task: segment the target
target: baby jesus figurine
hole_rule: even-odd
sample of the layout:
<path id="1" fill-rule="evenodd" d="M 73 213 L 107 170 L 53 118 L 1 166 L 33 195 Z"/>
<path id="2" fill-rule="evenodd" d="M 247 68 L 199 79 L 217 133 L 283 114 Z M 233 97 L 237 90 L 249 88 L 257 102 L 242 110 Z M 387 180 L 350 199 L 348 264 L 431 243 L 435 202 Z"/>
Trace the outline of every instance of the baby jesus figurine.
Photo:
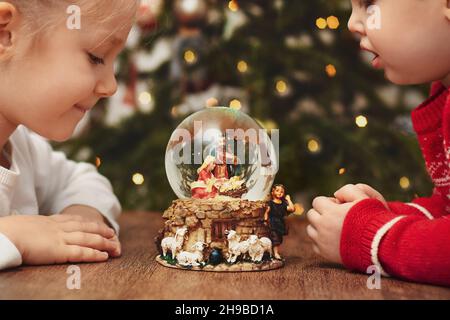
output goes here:
<path id="1" fill-rule="evenodd" d="M 219 174 L 219 178 L 213 173 L 218 166 L 216 157 L 208 155 L 199 169 L 197 170 L 198 176 L 197 180 L 191 183 L 191 194 L 193 199 L 209 199 L 214 198 L 220 195 L 237 198 L 239 198 L 247 191 L 244 180 L 237 176 L 232 177 L 231 179 L 227 178 L 227 171 L 225 171 L 225 177 Z"/>

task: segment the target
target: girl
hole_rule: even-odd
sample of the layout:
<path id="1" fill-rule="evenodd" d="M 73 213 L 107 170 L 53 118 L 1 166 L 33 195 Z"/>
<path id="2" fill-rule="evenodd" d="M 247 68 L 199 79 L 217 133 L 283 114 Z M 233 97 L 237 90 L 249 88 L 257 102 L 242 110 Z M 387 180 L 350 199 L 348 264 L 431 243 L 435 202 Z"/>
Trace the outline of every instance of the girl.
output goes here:
<path id="1" fill-rule="evenodd" d="M 352 4 L 353 10 L 348 26 L 350 31 L 360 36 L 361 48 L 374 54 L 373 67 L 384 69 L 386 78 L 397 84 L 416 84 L 434 81 L 430 98 L 413 111 L 412 119 L 426 163 L 427 168 L 435 186 L 432 197 L 415 198 L 411 203 L 387 202 L 381 194 L 369 186 L 364 184 L 348 185 L 337 191 L 333 198 L 321 197 L 314 199 L 313 209 L 308 212 L 309 225 L 306 230 L 314 243 L 314 250 L 328 260 L 343 264 L 348 268 L 365 272 L 369 266 L 375 265 L 382 274 L 396 276 L 408 280 L 450 286 L 450 158 L 450 0 L 387 0 L 367 1 L 353 0 Z M 368 5 L 376 5 L 381 13 L 381 28 L 370 28 Z"/>
<path id="2" fill-rule="evenodd" d="M 62 153 L 54 152 L 46 141 L 32 133 L 29 129 L 48 139 L 63 141 L 71 136 L 77 124 L 99 99 L 112 96 L 117 88 L 113 67 L 114 60 L 123 47 L 133 22 L 137 5 L 135 0 L 69 0 L 0 0 L 0 239 L 0 269 L 26 264 L 46 264 L 72 262 L 98 262 L 122 254 L 117 236 L 118 228 L 116 221 L 121 209 L 108 180 L 98 174 L 94 166 L 84 163 L 77 163 L 67 160 Z M 72 8 L 78 8 L 80 25 L 73 27 L 68 21 L 77 11 Z"/>
<path id="3" fill-rule="evenodd" d="M 285 186 L 281 184 L 277 184 L 272 187 L 271 194 L 271 199 L 267 208 L 264 216 L 264 220 L 269 223 L 271 233 L 270 236 L 272 242 L 274 255 L 275 258 L 281 260 L 282 258 L 279 252 L 279 249 L 283 241 L 283 236 L 287 235 L 287 231 L 284 219 L 288 214 L 294 212 L 295 210 L 294 204 L 293 204 L 289 195 L 285 195 Z"/>

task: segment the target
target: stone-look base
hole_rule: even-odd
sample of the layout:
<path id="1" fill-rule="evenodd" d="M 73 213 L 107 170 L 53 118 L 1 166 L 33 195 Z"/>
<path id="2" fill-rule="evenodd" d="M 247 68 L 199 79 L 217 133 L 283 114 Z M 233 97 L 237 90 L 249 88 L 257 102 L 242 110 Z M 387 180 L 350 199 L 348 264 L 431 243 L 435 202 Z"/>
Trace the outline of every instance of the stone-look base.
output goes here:
<path id="1" fill-rule="evenodd" d="M 278 269 L 284 266 L 284 262 L 280 260 L 263 261 L 262 263 L 239 262 L 234 264 L 229 264 L 223 263 L 216 265 L 207 265 L 203 267 L 187 267 L 181 266 L 177 264 L 173 265 L 162 259 L 160 255 L 156 256 L 156 261 L 163 266 L 176 269 L 196 271 L 213 272 L 253 272 L 273 270 Z"/>
<path id="2" fill-rule="evenodd" d="M 159 254 L 163 254 L 160 245 L 162 239 L 169 236 L 174 236 L 177 230 L 182 227 L 188 227 L 188 233 L 182 247 L 181 251 L 190 251 L 193 245 L 198 241 L 206 243 L 208 246 L 204 253 L 204 258 L 208 257 L 212 249 L 219 249 L 226 253 L 228 244 L 226 239 L 225 230 L 234 230 L 241 236 L 241 240 L 246 240 L 249 236 L 254 234 L 260 237 L 269 237 L 269 228 L 264 222 L 264 214 L 267 207 L 267 203 L 263 201 L 253 201 L 231 198 L 227 200 L 210 199 L 208 200 L 192 199 L 174 200 L 172 204 L 164 213 L 162 218 L 166 219 L 164 228 L 159 231 L 155 241 Z"/>

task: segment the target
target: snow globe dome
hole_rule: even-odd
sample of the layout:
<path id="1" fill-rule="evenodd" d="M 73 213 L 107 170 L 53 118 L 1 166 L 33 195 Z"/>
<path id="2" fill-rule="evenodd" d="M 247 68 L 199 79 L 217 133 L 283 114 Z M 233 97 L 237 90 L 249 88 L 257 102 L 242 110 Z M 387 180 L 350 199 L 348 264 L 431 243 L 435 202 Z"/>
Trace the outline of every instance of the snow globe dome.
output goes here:
<path id="1" fill-rule="evenodd" d="M 172 134 L 167 147 L 165 157 L 165 168 L 170 185 L 179 199 L 187 199 L 193 197 L 193 191 L 200 172 L 213 163 L 214 170 L 210 172 L 215 175 L 215 180 L 222 181 L 216 193 L 219 195 L 256 201 L 265 199 L 274 181 L 278 168 L 278 132 L 272 132 L 271 138 L 267 133 L 257 122 L 248 115 L 238 110 L 225 107 L 208 107 L 189 116 L 176 128 Z"/>

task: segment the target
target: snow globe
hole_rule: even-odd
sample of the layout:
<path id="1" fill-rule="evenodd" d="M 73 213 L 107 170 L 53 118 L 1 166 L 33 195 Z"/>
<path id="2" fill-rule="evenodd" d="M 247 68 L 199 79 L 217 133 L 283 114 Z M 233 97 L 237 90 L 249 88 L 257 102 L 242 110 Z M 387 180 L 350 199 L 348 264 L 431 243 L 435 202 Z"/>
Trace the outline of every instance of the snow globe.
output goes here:
<path id="1" fill-rule="evenodd" d="M 278 169 L 278 133 L 275 129 L 270 135 L 250 116 L 238 110 L 225 107 L 209 107 L 201 110 L 187 117 L 174 131 L 169 140 L 165 157 L 165 169 L 170 184 L 177 197 L 163 215 L 165 223 L 155 239 L 159 255 L 155 258 L 162 266 L 190 270 L 224 272 L 259 271 L 280 268 L 284 263 L 282 259 L 276 259 L 273 255 L 270 228 L 265 218 L 268 210 L 268 197 Z"/>

